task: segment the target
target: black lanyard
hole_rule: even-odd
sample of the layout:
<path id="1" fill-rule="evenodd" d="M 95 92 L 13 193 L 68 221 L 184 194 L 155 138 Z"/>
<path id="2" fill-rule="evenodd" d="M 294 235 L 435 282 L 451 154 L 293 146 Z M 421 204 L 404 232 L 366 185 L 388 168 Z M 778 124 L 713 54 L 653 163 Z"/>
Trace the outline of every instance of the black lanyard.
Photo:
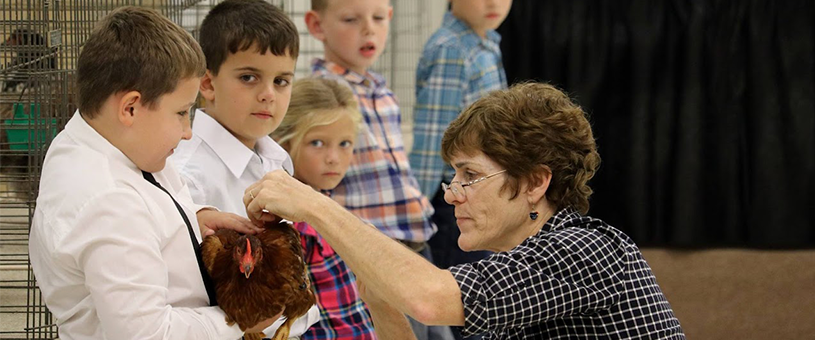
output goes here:
<path id="1" fill-rule="evenodd" d="M 206 271 L 202 258 L 200 248 L 200 244 L 198 243 L 190 222 L 185 212 L 179 204 L 168 191 L 159 184 L 151 173 L 142 171 L 144 179 L 146 180 L 169 195 L 183 219 L 187 227 L 195 254 L 197 259 L 199 270 L 201 274 L 210 303 L 210 306 L 217 306 L 217 302 L 216 298 L 214 285 L 210 277 Z"/>

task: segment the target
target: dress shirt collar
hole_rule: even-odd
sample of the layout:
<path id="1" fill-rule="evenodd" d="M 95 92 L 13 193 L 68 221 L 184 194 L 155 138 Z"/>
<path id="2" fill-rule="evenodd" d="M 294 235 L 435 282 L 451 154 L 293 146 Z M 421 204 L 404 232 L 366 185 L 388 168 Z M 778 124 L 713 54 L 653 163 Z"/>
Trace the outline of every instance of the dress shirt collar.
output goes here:
<path id="1" fill-rule="evenodd" d="M 213 118 L 201 110 L 196 110 L 195 118 L 193 126 L 193 133 L 207 143 L 221 160 L 229 169 L 235 177 L 240 178 L 249 164 L 255 152 L 243 144 L 219 123 Z M 284 163 L 286 152 L 269 137 L 265 136 L 256 142 L 256 149 L 259 156 L 278 163 Z M 284 152 L 273 152 L 278 149 Z"/>
<path id="2" fill-rule="evenodd" d="M 312 62 L 312 69 L 323 68 L 335 74 L 343 76 L 344 79 L 350 83 L 370 87 L 382 87 L 386 86 L 386 81 L 384 77 L 372 71 L 367 71 L 365 75 L 360 74 L 335 63 L 319 58 L 315 58 Z"/>
<path id="3" fill-rule="evenodd" d="M 141 176 L 141 171 L 135 163 L 134 163 L 120 150 L 93 128 L 77 110 L 73 116 L 66 125 L 64 131 L 73 139 L 79 143 L 95 151 L 100 153 L 110 159 L 124 165 L 129 169 Z"/>

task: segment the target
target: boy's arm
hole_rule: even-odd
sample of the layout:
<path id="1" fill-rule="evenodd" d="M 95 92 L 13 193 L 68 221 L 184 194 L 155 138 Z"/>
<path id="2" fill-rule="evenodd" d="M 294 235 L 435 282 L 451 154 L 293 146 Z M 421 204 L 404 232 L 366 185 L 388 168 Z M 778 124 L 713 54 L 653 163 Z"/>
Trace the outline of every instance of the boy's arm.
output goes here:
<path id="1" fill-rule="evenodd" d="M 417 95 L 414 110 L 414 144 L 409 157 L 410 165 L 416 176 L 423 194 L 428 197 L 433 197 L 438 189 L 439 183 L 442 178 L 445 165 L 440 155 L 442 135 L 452 121 L 456 118 L 462 109 L 464 101 L 464 94 L 468 86 L 468 79 L 465 52 L 457 48 L 448 46 L 438 46 L 432 51 L 427 51 L 425 58 L 427 74 L 418 76 L 424 78 L 417 81 Z"/>
<path id="2" fill-rule="evenodd" d="M 290 329 L 290 338 L 300 336 L 306 333 L 310 327 L 319 321 L 321 317 L 319 309 L 316 304 L 311 306 L 307 313 L 295 320 Z M 273 338 L 278 329 L 281 327 L 285 320 L 284 318 L 280 318 L 269 327 L 263 330 L 263 333 L 269 338 Z"/>
<path id="3" fill-rule="evenodd" d="M 396 309 L 387 305 L 383 305 L 373 306 L 369 305 L 369 310 L 371 314 L 374 329 L 378 339 L 401 340 L 415 340 L 417 339 L 405 315 Z"/>
<path id="4" fill-rule="evenodd" d="M 166 233 L 166 226 L 157 224 L 143 198 L 132 192 L 117 190 L 101 195 L 89 203 L 80 211 L 77 226 L 71 231 L 78 234 L 65 239 L 82 240 L 76 244 L 64 244 L 65 248 L 54 251 L 76 254 L 75 260 L 85 279 L 85 285 L 89 292 L 106 338 L 111 339 L 237 339 L 242 333 L 236 325 L 231 327 L 226 325 L 224 312 L 218 307 L 179 308 L 171 306 L 168 300 L 169 280 L 189 281 L 189 285 L 199 285 L 201 280 L 193 253 L 173 252 L 172 242 L 190 242 L 186 230 L 177 237 L 170 236 L 170 244 L 162 244 L 160 235 Z M 169 271 L 170 263 L 175 263 L 173 272 Z"/>
<path id="5" fill-rule="evenodd" d="M 362 280 L 356 280 L 361 299 L 365 302 L 371 315 L 374 328 L 378 339 L 405 340 L 417 340 L 411 327 L 409 322 L 403 313 L 389 305 L 366 286 Z"/>

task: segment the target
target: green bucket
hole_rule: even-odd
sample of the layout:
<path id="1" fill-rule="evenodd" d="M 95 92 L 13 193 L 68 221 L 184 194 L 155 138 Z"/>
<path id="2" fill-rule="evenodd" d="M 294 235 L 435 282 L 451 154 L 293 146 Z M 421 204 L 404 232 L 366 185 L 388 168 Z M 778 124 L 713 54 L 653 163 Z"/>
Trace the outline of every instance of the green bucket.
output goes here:
<path id="1" fill-rule="evenodd" d="M 28 113 L 25 112 L 25 105 L 21 103 L 13 103 L 13 109 L 14 115 L 12 119 L 7 119 L 3 121 L 3 128 L 6 132 L 9 143 L 9 150 L 16 150 L 27 151 L 41 149 L 46 143 L 46 141 L 57 135 L 57 122 L 55 118 L 51 118 L 49 125 L 47 119 L 42 118 L 36 119 L 31 119 L 32 112 L 36 118 L 40 115 L 40 107 L 39 103 L 30 103 Z"/>

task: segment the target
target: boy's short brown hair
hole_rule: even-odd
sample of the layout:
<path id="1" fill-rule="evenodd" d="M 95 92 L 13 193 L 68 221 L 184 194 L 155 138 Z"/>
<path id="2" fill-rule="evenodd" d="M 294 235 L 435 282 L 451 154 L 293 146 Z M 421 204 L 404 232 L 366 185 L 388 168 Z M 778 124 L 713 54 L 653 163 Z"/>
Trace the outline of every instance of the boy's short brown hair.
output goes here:
<path id="1" fill-rule="evenodd" d="M 142 103 L 149 106 L 154 106 L 160 97 L 175 90 L 179 80 L 194 77 L 201 77 L 206 72 L 204 55 L 199 45 L 190 34 L 174 23 L 154 10 L 134 7 L 123 7 L 114 10 L 97 23 L 86 42 L 79 57 L 77 70 L 78 108 L 85 117 L 92 119 L 98 114 L 103 104 L 111 95 L 124 91 L 139 91 Z"/>
<path id="2" fill-rule="evenodd" d="M 296 59 L 299 53 L 299 34 L 295 25 L 282 10 L 273 5 L 260 0 L 227 0 L 215 6 L 207 15 L 202 23 L 199 40 L 206 57 L 207 67 L 215 76 L 229 54 L 245 51 L 255 44 L 259 53 L 264 54 L 269 51 L 277 56 L 284 56 L 288 53 L 291 58 Z"/>
<path id="3" fill-rule="evenodd" d="M 317 12 L 321 12 L 325 10 L 327 8 L 328 4 L 328 0 L 311 0 L 311 9 Z"/>

